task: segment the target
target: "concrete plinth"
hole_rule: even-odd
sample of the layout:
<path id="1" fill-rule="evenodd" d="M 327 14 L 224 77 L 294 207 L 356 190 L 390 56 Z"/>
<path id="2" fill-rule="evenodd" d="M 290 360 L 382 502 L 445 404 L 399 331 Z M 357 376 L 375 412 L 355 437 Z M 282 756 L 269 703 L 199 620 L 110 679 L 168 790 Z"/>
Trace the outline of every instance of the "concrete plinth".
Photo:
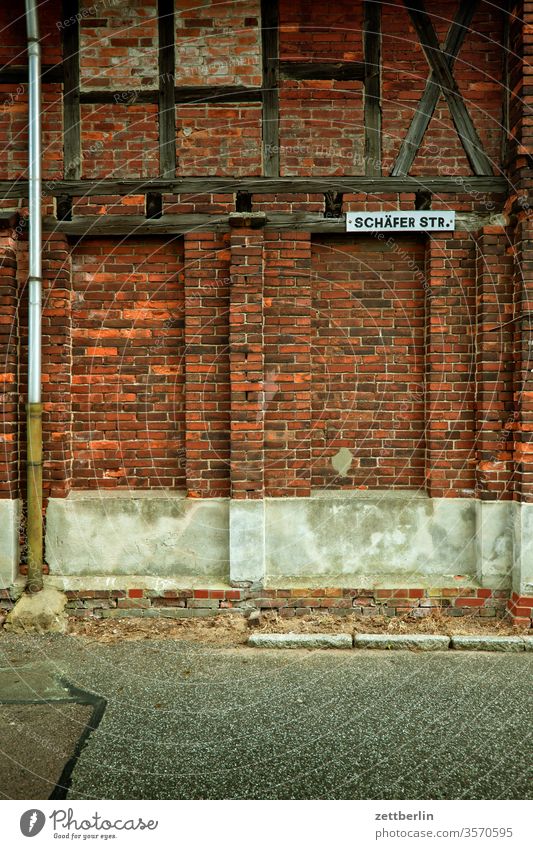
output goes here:
<path id="1" fill-rule="evenodd" d="M 262 584 L 265 579 L 265 518 L 266 508 L 264 499 L 237 500 L 230 501 L 230 583 L 235 584 L 246 582 L 253 584 Z"/>
<path id="2" fill-rule="evenodd" d="M 512 576 L 513 544 L 513 509 L 514 505 L 512 501 L 481 501 L 477 500 L 476 505 L 475 549 L 476 559 L 476 575 L 478 583 L 483 587 L 495 587 L 510 588 Z"/>
<path id="3" fill-rule="evenodd" d="M 514 502 L 513 506 L 514 510 L 513 533 L 513 556 L 512 579 L 512 589 L 520 596 L 533 596 L 533 503 L 522 503 Z"/>

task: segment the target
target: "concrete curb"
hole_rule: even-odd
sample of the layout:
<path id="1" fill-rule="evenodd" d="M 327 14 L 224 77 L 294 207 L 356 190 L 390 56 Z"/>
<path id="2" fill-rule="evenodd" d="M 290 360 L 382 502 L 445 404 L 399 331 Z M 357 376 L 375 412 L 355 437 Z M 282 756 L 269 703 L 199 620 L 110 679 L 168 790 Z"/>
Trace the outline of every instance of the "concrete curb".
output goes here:
<path id="1" fill-rule="evenodd" d="M 364 649 L 441 651 L 446 650 L 514 652 L 533 651 L 533 637 L 527 636 L 468 635 L 449 637 L 444 635 L 416 634 L 393 635 L 385 634 L 356 634 L 352 637 L 348 634 L 256 634 L 249 636 L 247 643 L 250 647 L 259 648 L 284 649 L 305 648 L 309 649 L 348 648 Z"/>
<path id="2" fill-rule="evenodd" d="M 513 652 L 531 650 L 533 649 L 533 645 L 527 645 L 531 638 L 518 636 L 506 636 L 488 635 L 484 636 L 472 635 L 467 636 L 454 636 L 451 640 L 451 648 L 456 650 L 487 651 Z"/>
<path id="3" fill-rule="evenodd" d="M 351 634 L 289 634 L 253 634 L 248 639 L 248 645 L 253 647 L 262 648 L 282 648 L 286 649 L 299 648 L 335 648 L 350 649 L 354 646 Z"/>
<path id="4" fill-rule="evenodd" d="M 450 638 L 442 635 L 410 634 L 393 635 L 385 634 L 356 634 L 354 637 L 354 648 L 373 649 L 387 649 L 406 650 L 416 649 L 426 651 L 448 650 L 450 643 Z"/>

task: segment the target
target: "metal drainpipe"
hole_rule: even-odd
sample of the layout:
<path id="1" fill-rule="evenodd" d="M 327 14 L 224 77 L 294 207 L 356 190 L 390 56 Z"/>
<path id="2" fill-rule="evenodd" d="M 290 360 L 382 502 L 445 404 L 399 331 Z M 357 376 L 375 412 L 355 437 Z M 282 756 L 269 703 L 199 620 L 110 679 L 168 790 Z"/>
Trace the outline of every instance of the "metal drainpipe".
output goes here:
<path id="1" fill-rule="evenodd" d="M 29 78 L 29 266 L 28 289 L 29 294 L 28 353 L 27 453 L 27 528 L 28 570 L 26 590 L 32 594 L 43 589 L 43 529 L 42 506 L 42 415 L 41 392 L 41 327 L 42 271 L 41 252 L 42 244 L 41 203 L 41 52 L 36 4 L 35 0 L 25 0 Z"/>

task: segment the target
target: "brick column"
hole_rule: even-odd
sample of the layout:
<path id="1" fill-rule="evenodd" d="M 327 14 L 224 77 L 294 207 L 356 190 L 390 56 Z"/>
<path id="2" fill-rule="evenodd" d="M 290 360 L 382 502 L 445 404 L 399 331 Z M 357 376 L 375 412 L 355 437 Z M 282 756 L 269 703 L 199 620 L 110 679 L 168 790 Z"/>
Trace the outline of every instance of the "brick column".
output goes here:
<path id="1" fill-rule="evenodd" d="M 514 411 L 512 386 L 513 374 L 512 351 L 513 328 L 512 259 L 508 234 L 502 226 L 486 226 L 478 235 L 476 242 L 476 466 L 475 492 L 476 496 L 476 550 L 477 578 L 483 586 L 493 586 L 508 578 L 508 550 L 498 550 L 494 541 L 508 537 L 510 502 L 513 496 L 513 474 L 512 453 L 513 435 L 516 422 Z"/>
<path id="2" fill-rule="evenodd" d="M 230 263 L 229 234 L 220 235 L 206 232 L 193 232 L 184 236 L 185 338 L 186 474 L 188 495 L 194 497 L 228 496 L 230 483 L 229 464 L 229 427 L 230 405 L 228 336 L 229 316 L 229 267 Z"/>
<path id="3" fill-rule="evenodd" d="M 264 230 L 265 216 L 261 214 L 232 215 L 231 252 L 231 284 L 229 338 L 230 344 L 231 434 L 230 569 L 230 578 L 233 584 L 249 583 L 256 584 L 263 582 L 265 572 L 264 440 L 265 401 L 263 292 L 264 282 Z M 253 221 L 255 227 L 248 226 Z"/>
<path id="4" fill-rule="evenodd" d="M 18 306 L 16 242 L 12 233 L 0 233 L 0 388 L 1 410 L 0 447 L 0 588 L 9 586 L 16 576 L 19 562 L 19 550 L 18 531 L 20 503 L 19 499 L 18 456 Z"/>

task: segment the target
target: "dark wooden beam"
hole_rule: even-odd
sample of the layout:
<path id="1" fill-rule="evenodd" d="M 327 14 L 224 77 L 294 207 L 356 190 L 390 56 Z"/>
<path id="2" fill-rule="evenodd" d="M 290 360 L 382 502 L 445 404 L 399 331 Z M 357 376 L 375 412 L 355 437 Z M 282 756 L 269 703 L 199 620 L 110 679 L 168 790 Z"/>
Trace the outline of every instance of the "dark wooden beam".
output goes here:
<path id="1" fill-rule="evenodd" d="M 175 102 L 175 42 L 174 19 L 174 0 L 158 0 L 159 64 L 159 139 L 160 173 L 163 177 L 174 178 L 176 171 L 176 125 Z"/>
<path id="2" fill-rule="evenodd" d="M 442 92 L 435 75 L 432 71 L 426 83 L 424 92 L 420 100 L 391 172 L 391 176 L 402 176 L 408 174 L 414 160 Z M 477 6 L 476 0 L 461 0 L 454 20 L 448 31 L 443 50 L 451 72 L 452 71 Z"/>
<path id="3" fill-rule="evenodd" d="M 13 84 L 28 83 L 28 66 L 19 65 L 11 65 L 4 68 L 0 73 L 0 84 Z M 59 83 L 64 81 L 64 71 L 62 65 L 47 65 L 43 64 L 41 68 L 41 81 L 43 84 L 50 83 Z"/>
<path id="4" fill-rule="evenodd" d="M 279 90 L 278 86 L 279 64 L 279 17 L 278 0 L 261 0 L 261 26 L 263 81 L 262 112 L 263 173 L 267 177 L 275 177 L 279 175 L 280 171 L 279 140 Z"/>
<path id="5" fill-rule="evenodd" d="M 365 63 L 352 61 L 315 61 L 279 60 L 279 78 L 289 80 L 326 80 L 349 81 L 362 81 L 365 77 Z"/>
<path id="6" fill-rule="evenodd" d="M 69 221 L 60 221 L 48 216 L 43 223 L 46 232 L 58 231 L 68 235 L 81 237 L 100 236 L 177 235 L 202 229 L 226 231 L 231 227 L 230 215 L 196 214 L 164 215 L 158 219 L 148 219 L 142 216 L 126 215 L 112 215 L 76 217 Z M 266 213 L 266 226 L 275 229 L 285 229 L 324 233 L 339 233 L 346 232 L 346 216 L 326 217 L 317 213 L 294 212 L 292 213 Z M 486 224 L 497 222 L 501 224 L 506 222 L 505 216 L 492 213 L 458 213 L 456 218 L 457 230 L 475 231 Z"/>
<path id="7" fill-rule="evenodd" d="M 471 193 L 508 194 L 510 184 L 503 176 L 469 176 L 445 177 L 424 176 L 414 177 L 367 177 L 363 176 L 302 178 L 298 177 L 259 178 L 199 177 L 189 177 L 170 179 L 128 179 L 76 180 L 44 181 L 43 186 L 43 196 L 57 196 L 67 194 L 73 197 L 142 195 L 152 191 L 168 194 L 198 194 L 247 192 L 253 194 L 290 193 L 314 193 L 323 194 L 327 191 L 349 193 L 365 193 L 376 195 L 383 193 L 428 191 L 434 194 L 445 193 Z M 28 194 L 28 184 L 26 180 L 0 181 L 0 200 L 15 198 L 26 198 Z"/>
<path id="8" fill-rule="evenodd" d="M 446 100 L 459 137 L 473 171 L 477 175 L 486 175 L 492 173 L 491 163 L 484 150 L 470 115 L 460 94 L 445 54 L 441 50 L 432 22 L 425 9 L 422 0 L 404 0 L 429 65 L 432 70 Z"/>
<path id="9" fill-rule="evenodd" d="M 63 95 L 63 133 L 64 173 L 65 179 L 80 179 L 82 174 L 81 124 L 80 107 L 80 54 L 79 31 L 79 0 L 62 0 L 62 11 L 63 19 L 72 21 L 62 29 L 63 49 L 64 86 Z"/>
<path id="10" fill-rule="evenodd" d="M 363 7 L 363 45 L 365 64 L 364 93 L 364 150 L 365 172 L 367 176 L 381 176 L 381 3 L 376 0 L 365 0 Z"/>
<path id="11" fill-rule="evenodd" d="M 146 194 L 145 201 L 145 219 L 161 219 L 163 212 L 163 201 L 161 193 L 154 193 L 150 192 Z"/>

